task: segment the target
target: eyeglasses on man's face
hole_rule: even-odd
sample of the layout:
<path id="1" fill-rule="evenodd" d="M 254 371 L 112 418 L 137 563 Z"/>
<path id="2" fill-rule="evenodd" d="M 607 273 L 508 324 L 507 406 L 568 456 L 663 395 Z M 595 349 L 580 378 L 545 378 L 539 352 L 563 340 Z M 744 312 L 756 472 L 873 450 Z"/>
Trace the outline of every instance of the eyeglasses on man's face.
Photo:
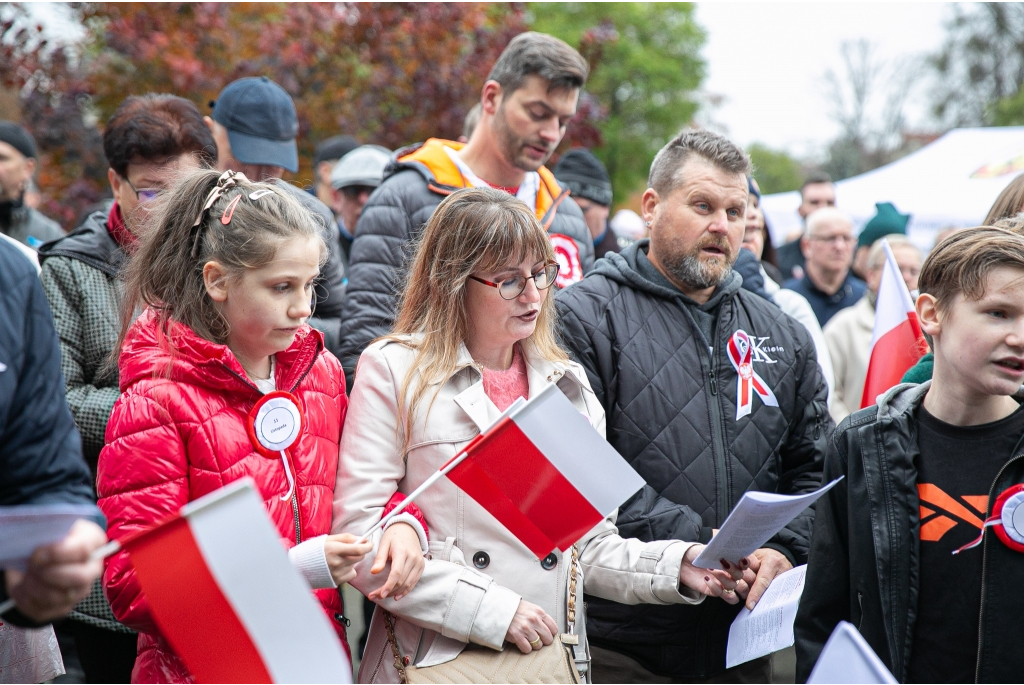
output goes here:
<path id="1" fill-rule="evenodd" d="M 548 288 L 554 283 L 559 271 L 559 265 L 555 263 L 548 263 L 530 276 L 525 276 L 520 273 L 502 281 L 496 283 L 471 275 L 469 278 L 485 285 L 497 288 L 500 296 L 506 300 L 514 300 L 524 292 L 529 279 L 533 279 L 538 290 L 544 290 Z"/>

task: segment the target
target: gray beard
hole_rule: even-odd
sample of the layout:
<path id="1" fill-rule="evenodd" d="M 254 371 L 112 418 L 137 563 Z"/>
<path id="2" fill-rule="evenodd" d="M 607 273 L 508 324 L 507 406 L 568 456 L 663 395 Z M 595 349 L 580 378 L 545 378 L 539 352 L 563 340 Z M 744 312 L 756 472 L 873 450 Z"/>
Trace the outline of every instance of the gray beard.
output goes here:
<path id="1" fill-rule="evenodd" d="M 702 262 L 695 254 L 685 255 L 679 262 L 665 265 L 675 278 L 695 289 L 704 289 L 718 286 L 725 282 L 732 273 L 731 264 L 720 271 L 716 268 Z"/>

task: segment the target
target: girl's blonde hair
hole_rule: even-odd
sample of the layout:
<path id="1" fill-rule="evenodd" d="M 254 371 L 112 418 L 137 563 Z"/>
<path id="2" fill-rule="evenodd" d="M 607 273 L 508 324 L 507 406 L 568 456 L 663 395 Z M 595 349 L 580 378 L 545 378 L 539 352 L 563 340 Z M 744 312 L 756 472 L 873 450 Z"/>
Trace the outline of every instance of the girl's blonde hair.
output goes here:
<path id="1" fill-rule="evenodd" d="M 393 334 L 387 337 L 413 348 L 416 353 L 413 365 L 403 380 L 399 394 L 402 410 L 403 445 L 407 448 L 410 430 L 418 407 L 430 388 L 434 388 L 431 404 L 442 384 L 456 371 L 459 352 L 469 327 L 465 298 L 467 279 L 476 272 L 491 272 L 518 265 L 527 258 L 554 263 L 555 255 L 545 232 L 530 209 L 521 201 L 502 191 L 479 188 L 457 191 L 438 206 L 422 232 L 401 301 Z M 558 343 L 555 329 L 556 315 L 554 300 L 550 295 L 542 302 L 533 334 L 520 343 L 528 356 L 555 361 L 567 361 L 568 357 Z M 406 335 L 420 336 L 410 341 Z"/>
<path id="2" fill-rule="evenodd" d="M 225 343 L 230 329 L 229 324 L 207 294 L 203 276 L 204 265 L 211 261 L 218 262 L 230 278 L 238 278 L 247 270 L 259 268 L 272 261 L 281 243 L 292 237 L 316 238 L 321 267 L 328 255 L 319 219 L 275 183 L 253 183 L 243 175 L 204 169 L 185 174 L 155 203 L 150 220 L 140 233 L 138 247 L 130 257 L 125 268 L 125 290 L 121 312 L 121 332 L 111 360 L 114 365 L 137 310 L 148 307 L 156 311 L 162 332 L 166 335 L 172 319 L 187 326 L 200 336 L 215 343 Z M 217 190 L 219 195 L 208 209 L 204 207 Z"/>

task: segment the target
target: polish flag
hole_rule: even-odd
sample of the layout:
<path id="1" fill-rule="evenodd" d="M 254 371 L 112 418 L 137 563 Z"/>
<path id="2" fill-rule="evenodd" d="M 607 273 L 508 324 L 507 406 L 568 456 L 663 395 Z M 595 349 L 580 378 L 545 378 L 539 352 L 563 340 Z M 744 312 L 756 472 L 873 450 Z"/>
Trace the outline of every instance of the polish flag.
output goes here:
<path id="1" fill-rule="evenodd" d="M 877 397 L 890 388 L 900 383 L 903 376 L 928 350 L 927 343 L 921 331 L 912 299 L 887 240 L 883 242 L 886 259 L 877 296 L 874 326 L 868 366 L 861 403 L 861 409 L 875 404 Z"/>
<path id="2" fill-rule="evenodd" d="M 351 683 L 352 669 L 336 634 L 304 579 L 288 560 L 276 530 L 267 515 L 251 479 L 244 478 L 184 506 L 179 515 L 147 531 L 120 541 L 128 552 L 155 621 L 174 650 L 198 683 Z"/>
<path id="3" fill-rule="evenodd" d="M 519 399 L 497 423 L 476 439 L 445 467 L 457 464 L 447 472 L 447 477 L 493 515 L 539 558 L 544 558 L 556 548 L 564 552 L 644 485 L 644 481 L 592 426 L 555 385 L 551 383 L 527 403 Z"/>

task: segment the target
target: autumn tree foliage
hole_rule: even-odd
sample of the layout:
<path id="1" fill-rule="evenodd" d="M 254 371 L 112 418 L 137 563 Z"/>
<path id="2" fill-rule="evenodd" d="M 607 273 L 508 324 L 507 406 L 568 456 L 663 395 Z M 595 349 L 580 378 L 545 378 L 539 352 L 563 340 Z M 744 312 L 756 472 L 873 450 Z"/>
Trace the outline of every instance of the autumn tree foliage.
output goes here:
<path id="1" fill-rule="evenodd" d="M 44 192 L 40 210 L 69 228 L 73 225 L 81 211 L 101 198 L 106 188 L 106 162 L 102 150 L 100 133 L 86 113 L 90 99 L 90 87 L 78 65 L 79 60 L 73 50 L 66 46 L 51 46 L 43 36 L 42 26 L 30 24 L 23 8 L 9 4 L 0 18 L 0 87 L 17 91 L 22 123 L 33 133 L 39 150 L 38 183 Z"/>
<path id="2" fill-rule="evenodd" d="M 511 38 L 523 30 L 520 8 L 513 4 L 463 3 L 129 3 L 88 5 L 81 14 L 90 34 L 89 81 L 101 119 L 111 113 L 127 93 L 153 91 L 172 92 L 193 99 L 203 112 L 226 84 L 244 76 L 267 75 L 282 86 L 295 100 L 300 122 L 300 151 L 307 160 L 316 142 L 340 132 L 392 148 L 435 135 L 458 136 L 465 114 L 475 101 L 489 68 Z"/>

